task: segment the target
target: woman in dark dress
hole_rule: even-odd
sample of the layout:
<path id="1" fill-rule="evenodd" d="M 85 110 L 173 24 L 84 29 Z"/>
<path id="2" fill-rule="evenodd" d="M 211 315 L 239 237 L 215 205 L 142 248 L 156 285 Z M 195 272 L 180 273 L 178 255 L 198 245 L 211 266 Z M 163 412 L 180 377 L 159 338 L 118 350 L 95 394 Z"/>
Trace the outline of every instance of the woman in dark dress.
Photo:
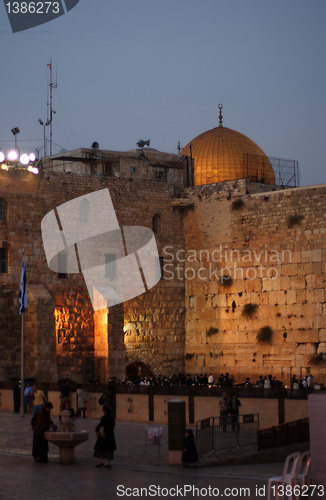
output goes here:
<path id="1" fill-rule="evenodd" d="M 97 440 L 94 447 L 94 455 L 92 456 L 99 458 L 99 462 L 95 467 L 101 467 L 103 466 L 109 468 L 111 467 L 110 461 L 114 458 L 114 450 L 116 450 L 116 444 L 115 440 L 114 431 L 115 421 L 110 408 L 108 405 L 104 404 L 102 410 L 103 408 L 103 416 L 100 421 L 96 428 L 96 432 Z M 106 465 L 104 465 L 103 459 L 107 460 L 106 461 Z"/>
<path id="2" fill-rule="evenodd" d="M 44 433 L 50 429 L 56 430 L 57 426 L 52 422 L 50 415 L 51 410 L 53 406 L 51 402 L 47 402 L 35 415 L 32 420 L 33 440 L 33 446 L 32 453 L 33 457 L 36 462 L 48 462 L 48 441 L 44 437 Z"/>
<path id="3" fill-rule="evenodd" d="M 187 429 L 186 434 L 183 453 L 182 454 L 182 462 L 183 466 L 188 467 L 192 466 L 193 468 L 195 465 L 197 461 L 198 463 L 198 455 L 196 447 L 193 433 L 192 429 Z"/>

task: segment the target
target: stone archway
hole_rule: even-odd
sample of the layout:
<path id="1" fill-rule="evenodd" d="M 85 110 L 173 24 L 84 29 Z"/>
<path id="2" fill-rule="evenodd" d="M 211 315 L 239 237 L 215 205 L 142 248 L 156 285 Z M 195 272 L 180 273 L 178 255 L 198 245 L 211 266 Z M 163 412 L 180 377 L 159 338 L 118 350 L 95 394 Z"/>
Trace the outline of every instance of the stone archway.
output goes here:
<path id="1" fill-rule="evenodd" d="M 126 371 L 126 375 L 132 379 L 136 379 L 138 377 L 149 376 L 149 377 L 153 376 L 153 373 L 149 366 L 142 362 L 136 362 L 138 361 L 131 363 L 127 366 Z"/>

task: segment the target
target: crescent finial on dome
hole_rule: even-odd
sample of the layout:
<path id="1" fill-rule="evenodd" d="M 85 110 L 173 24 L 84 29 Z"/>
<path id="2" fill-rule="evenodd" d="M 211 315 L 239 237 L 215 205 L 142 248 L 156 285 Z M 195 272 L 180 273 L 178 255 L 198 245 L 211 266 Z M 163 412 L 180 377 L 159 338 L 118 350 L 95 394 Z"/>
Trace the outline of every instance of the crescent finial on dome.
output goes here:
<path id="1" fill-rule="evenodd" d="M 221 104 L 218 105 L 219 111 L 219 126 L 221 127 L 223 126 L 222 123 L 223 118 L 222 113 L 223 105 Z"/>

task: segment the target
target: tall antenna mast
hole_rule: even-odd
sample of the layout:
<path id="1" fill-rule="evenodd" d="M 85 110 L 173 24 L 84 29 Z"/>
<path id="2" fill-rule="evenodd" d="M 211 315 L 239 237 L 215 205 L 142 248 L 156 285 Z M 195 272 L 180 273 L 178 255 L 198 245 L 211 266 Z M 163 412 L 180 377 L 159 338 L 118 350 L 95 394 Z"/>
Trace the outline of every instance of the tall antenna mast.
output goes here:
<path id="1" fill-rule="evenodd" d="M 50 74 L 49 93 L 49 102 L 47 103 L 48 107 L 48 117 L 50 128 L 50 156 L 52 156 L 52 139 L 53 131 L 52 133 L 53 116 L 56 112 L 53 109 L 53 88 L 57 88 L 57 81 L 55 84 L 53 83 L 52 68 L 52 59 L 50 59 L 50 64 L 47 65 L 49 69 Z"/>

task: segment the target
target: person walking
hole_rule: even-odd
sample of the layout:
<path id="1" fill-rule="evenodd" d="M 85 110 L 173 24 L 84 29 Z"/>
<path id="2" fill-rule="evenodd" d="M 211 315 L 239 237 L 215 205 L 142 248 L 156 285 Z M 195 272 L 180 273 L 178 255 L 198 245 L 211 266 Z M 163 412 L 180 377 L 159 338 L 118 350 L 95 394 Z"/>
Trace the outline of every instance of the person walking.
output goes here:
<path id="1" fill-rule="evenodd" d="M 104 404 L 102 410 L 103 408 L 103 415 L 100 421 L 95 430 L 97 438 L 94 448 L 94 455 L 92 456 L 99 458 L 99 461 L 96 467 L 102 467 L 111 468 L 111 461 L 114 457 L 114 452 L 116 449 L 116 444 L 114 432 L 115 422 L 114 418 L 112 414 L 111 409 L 108 405 Z M 106 465 L 104 465 L 104 460 L 106 460 Z"/>
<path id="2" fill-rule="evenodd" d="M 53 406 L 51 402 L 47 402 L 32 418 L 33 441 L 32 454 L 35 461 L 39 463 L 44 463 L 48 462 L 48 441 L 44 438 L 44 433 L 52 428 L 53 430 L 57 430 L 57 426 L 52 421 L 50 416 L 51 410 Z"/>
<path id="3" fill-rule="evenodd" d="M 78 384 L 77 393 L 77 415 L 75 416 L 80 417 L 82 412 L 83 414 L 83 418 L 88 418 L 86 417 L 87 401 L 87 392 L 83 389 L 82 384 Z"/>

